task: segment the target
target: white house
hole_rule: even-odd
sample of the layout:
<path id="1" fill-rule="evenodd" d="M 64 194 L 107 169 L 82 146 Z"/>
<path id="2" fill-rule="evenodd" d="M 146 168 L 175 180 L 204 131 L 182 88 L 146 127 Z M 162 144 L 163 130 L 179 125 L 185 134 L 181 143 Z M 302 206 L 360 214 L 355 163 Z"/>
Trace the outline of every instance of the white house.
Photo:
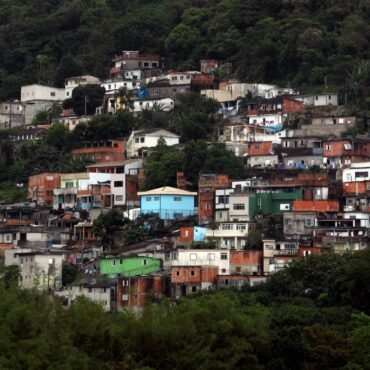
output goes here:
<path id="1" fill-rule="evenodd" d="M 166 77 L 169 81 L 170 85 L 177 85 L 190 84 L 192 79 L 192 73 L 188 72 L 171 72 L 167 74 Z"/>
<path id="2" fill-rule="evenodd" d="M 161 128 L 154 128 L 152 129 L 136 130 L 132 131 L 132 132 L 126 143 L 126 157 L 131 158 L 139 156 L 139 150 L 143 148 L 152 148 L 157 146 L 159 138 L 163 138 L 168 146 L 179 144 L 179 136 L 171 132 Z"/>
<path id="3" fill-rule="evenodd" d="M 126 80 L 120 79 L 122 80 L 107 80 L 103 81 L 100 85 L 101 87 L 105 88 L 106 94 L 113 94 L 119 90 L 120 88 L 124 88 L 128 91 L 136 90 L 140 89 L 141 83 L 135 79 L 129 80 L 124 79 Z"/>
<path id="4" fill-rule="evenodd" d="M 28 102 L 37 100 L 48 101 L 59 102 L 65 99 L 65 88 L 59 88 L 47 86 L 36 84 L 24 86 L 21 87 L 21 102 Z"/>
<path id="5" fill-rule="evenodd" d="M 133 104 L 133 109 L 131 109 L 131 111 L 136 112 L 141 112 L 146 109 L 151 109 L 157 105 L 162 111 L 167 112 L 172 111 L 174 108 L 174 100 L 170 98 L 164 98 L 162 99 L 157 99 L 143 100 L 134 101 Z"/>
<path id="6" fill-rule="evenodd" d="M 305 106 L 337 106 L 338 104 L 338 98 L 336 93 L 323 93 L 321 94 L 303 95 L 297 96 L 296 95 L 295 100 L 302 101 Z"/>
<path id="7" fill-rule="evenodd" d="M 83 76 L 78 76 L 67 78 L 65 81 L 65 98 L 67 99 L 72 97 L 72 93 L 75 88 L 81 85 L 94 84 L 100 84 L 100 79 L 96 77 L 89 75 L 81 75 Z"/>
<path id="8" fill-rule="evenodd" d="M 19 285 L 21 288 L 30 289 L 34 288 L 38 290 L 58 290 L 62 285 L 62 270 L 63 254 L 34 252 L 27 253 L 19 253 L 19 262 L 20 270 Z"/>
<path id="9" fill-rule="evenodd" d="M 56 294 L 66 299 L 66 302 L 69 307 L 74 302 L 80 297 L 84 297 L 87 298 L 96 303 L 102 306 L 103 310 L 107 312 L 114 312 L 116 308 L 114 297 L 116 296 L 116 283 L 108 281 L 106 282 L 98 282 L 92 281 L 89 283 L 82 283 L 72 284 L 68 286 L 62 291 Z"/>
<path id="10" fill-rule="evenodd" d="M 228 249 L 178 249 L 177 253 L 173 253 L 172 258 L 172 266 L 215 266 L 219 267 L 219 275 L 228 275 L 230 272 L 230 253 Z"/>
<path id="11" fill-rule="evenodd" d="M 206 237 L 213 239 L 216 241 L 218 247 L 230 249 L 230 248 L 241 249 L 246 245 L 246 238 L 248 234 L 248 223 L 244 222 L 224 222 L 219 224 L 217 228 L 213 230 L 208 228 L 206 230 Z"/>

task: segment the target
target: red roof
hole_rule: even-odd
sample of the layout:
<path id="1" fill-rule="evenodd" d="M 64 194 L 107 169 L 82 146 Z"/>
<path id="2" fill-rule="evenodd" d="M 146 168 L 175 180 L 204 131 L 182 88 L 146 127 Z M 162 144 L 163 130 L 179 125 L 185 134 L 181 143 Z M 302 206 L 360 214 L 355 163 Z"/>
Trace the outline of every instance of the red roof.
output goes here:
<path id="1" fill-rule="evenodd" d="M 311 211 L 322 212 L 339 212 L 339 202 L 335 200 L 323 200 L 309 201 L 305 201 L 295 200 L 293 203 L 293 211 L 298 212 L 307 212 Z"/>

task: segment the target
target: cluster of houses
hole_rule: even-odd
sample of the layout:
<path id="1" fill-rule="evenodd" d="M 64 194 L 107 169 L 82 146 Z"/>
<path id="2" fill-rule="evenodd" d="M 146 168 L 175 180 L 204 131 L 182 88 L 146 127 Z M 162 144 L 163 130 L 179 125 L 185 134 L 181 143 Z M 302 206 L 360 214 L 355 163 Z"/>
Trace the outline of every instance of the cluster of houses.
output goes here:
<path id="1" fill-rule="evenodd" d="M 218 140 L 242 159 L 247 176 L 233 179 L 222 173 L 200 174 L 197 191 L 191 190 L 183 172 L 177 173 L 177 186 L 145 190 L 145 162 L 160 140 L 181 150 L 180 136 L 162 128 L 134 130 L 127 138 L 83 143 L 71 153 L 76 157 L 89 157 L 93 162 L 82 173 L 39 173 L 28 178 L 28 203 L 0 205 L 0 250 L 7 266 L 18 265 L 20 269 L 19 286 L 54 291 L 68 306 L 80 296 L 86 296 L 99 303 L 108 311 L 130 308 L 139 310 L 151 301 L 166 297 L 174 300 L 201 291 L 258 284 L 293 261 L 314 254 L 351 252 L 369 247 L 370 183 L 370 137 L 354 133 L 366 130 L 367 119 L 347 114 L 334 93 L 303 95 L 291 88 L 279 88 L 272 85 L 244 83 L 234 80 L 217 82 L 213 74 L 222 64 L 213 60 L 201 61 L 201 71 L 163 72 L 160 57 L 142 55 L 134 51 L 126 51 L 114 58 L 108 80 L 102 81 L 90 75 L 67 78 L 64 90 L 35 85 L 22 87 L 21 102 L 3 103 L 0 113 L 2 127 L 29 123 L 36 111 L 71 97 L 74 88 L 86 84 L 99 84 L 105 88 L 104 104 L 96 113 L 108 112 L 114 114 L 125 106 L 116 92 L 122 87 L 133 92 L 134 103 L 128 108 L 137 113 L 160 103 L 163 110 L 174 110 L 178 93 L 194 91 L 218 101 L 227 124 L 218 132 Z M 120 209 L 132 222 L 142 215 L 159 220 L 167 231 L 153 239 L 126 246 L 121 245 L 108 254 L 103 253 L 100 239 L 93 234 L 93 221 L 111 208 Z M 67 264 L 80 266 L 82 278 L 70 284 L 64 284 L 63 269 Z M 70 130 L 90 117 L 75 117 L 71 111 L 65 111 L 60 119 Z M 35 140 L 42 134 L 42 128 L 21 130 L 15 140 Z M 260 227 L 267 220 L 275 233 Z"/>

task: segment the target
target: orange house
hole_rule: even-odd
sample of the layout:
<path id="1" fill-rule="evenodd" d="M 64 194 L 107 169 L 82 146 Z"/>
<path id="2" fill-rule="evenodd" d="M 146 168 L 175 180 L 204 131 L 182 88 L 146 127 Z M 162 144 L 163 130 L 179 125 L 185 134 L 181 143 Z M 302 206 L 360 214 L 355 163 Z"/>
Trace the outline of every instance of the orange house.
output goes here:
<path id="1" fill-rule="evenodd" d="M 219 266 L 175 266 L 177 267 L 172 267 L 171 276 L 172 298 L 179 298 L 187 295 L 196 293 L 202 290 L 214 289 L 219 270 Z"/>
<path id="2" fill-rule="evenodd" d="M 124 145 L 124 140 L 108 140 L 106 141 L 94 142 L 90 142 L 84 143 L 82 147 L 72 150 L 72 154 L 74 158 L 82 157 L 90 159 L 98 163 L 110 161 L 123 161 Z"/>
<path id="3" fill-rule="evenodd" d="M 251 156 L 255 156 L 270 155 L 272 152 L 272 142 L 251 142 L 253 143 L 248 143 L 248 155 Z"/>
<path id="4" fill-rule="evenodd" d="M 236 250 L 230 250 L 230 271 L 232 272 L 245 274 L 249 275 L 258 274 L 262 274 L 263 262 L 263 250 L 252 250 L 248 251 Z"/>
<path id="5" fill-rule="evenodd" d="M 49 204 L 53 202 L 53 189 L 60 187 L 60 173 L 50 173 L 47 172 L 35 175 L 29 177 L 28 184 L 28 199 L 33 202 L 36 202 L 42 204 Z"/>
<path id="6" fill-rule="evenodd" d="M 229 188 L 231 181 L 227 175 L 205 174 L 200 176 L 198 183 L 198 208 L 199 224 L 206 224 L 214 215 L 215 189 Z"/>
<path id="7" fill-rule="evenodd" d="M 121 277 L 118 279 L 117 290 L 118 295 L 117 302 L 119 308 L 140 308 L 145 306 L 150 302 L 152 298 L 158 299 L 165 295 L 169 286 L 169 280 L 166 276 L 159 274 L 155 274 L 151 275 L 126 277 Z"/>

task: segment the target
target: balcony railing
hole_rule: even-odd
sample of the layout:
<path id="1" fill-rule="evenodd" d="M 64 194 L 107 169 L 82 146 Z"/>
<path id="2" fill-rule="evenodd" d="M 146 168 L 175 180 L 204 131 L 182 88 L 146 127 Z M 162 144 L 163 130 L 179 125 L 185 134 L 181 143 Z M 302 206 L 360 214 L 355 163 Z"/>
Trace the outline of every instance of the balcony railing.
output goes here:
<path id="1" fill-rule="evenodd" d="M 299 251 L 298 249 L 283 249 L 281 250 L 274 250 L 274 256 L 294 256 L 298 255 Z"/>

